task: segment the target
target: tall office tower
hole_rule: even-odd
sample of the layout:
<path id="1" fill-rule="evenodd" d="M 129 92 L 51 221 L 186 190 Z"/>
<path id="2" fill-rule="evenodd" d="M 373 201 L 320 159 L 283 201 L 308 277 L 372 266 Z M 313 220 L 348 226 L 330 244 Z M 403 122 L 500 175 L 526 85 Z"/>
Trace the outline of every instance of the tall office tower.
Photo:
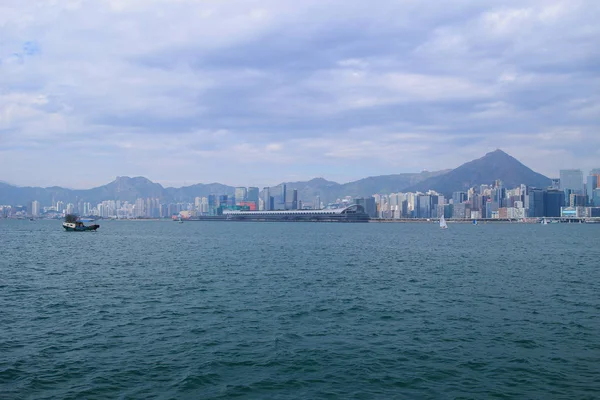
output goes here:
<path id="1" fill-rule="evenodd" d="M 595 189 L 598 188 L 598 176 L 594 175 L 589 175 L 586 180 L 586 188 L 587 200 L 589 205 L 594 205 L 593 202 L 593 194 Z"/>
<path id="2" fill-rule="evenodd" d="M 467 201 L 468 197 L 467 193 L 460 191 L 453 193 L 453 197 L 452 197 L 454 205 L 455 204 L 459 204 L 464 202 Z"/>
<path id="3" fill-rule="evenodd" d="M 263 206 L 263 210 L 266 211 L 272 211 L 271 204 L 270 187 L 264 187 L 263 190 L 262 194 Z"/>
<path id="4" fill-rule="evenodd" d="M 283 205 L 283 209 L 286 209 L 287 197 L 287 187 L 285 183 L 283 185 L 282 183 L 281 194 L 281 202 Z"/>
<path id="5" fill-rule="evenodd" d="M 544 199 L 545 197 L 545 191 L 542 189 L 530 189 L 528 196 L 529 202 L 528 213 L 528 217 L 544 217 L 545 209 Z"/>
<path id="6" fill-rule="evenodd" d="M 246 201 L 247 199 L 247 189 L 244 187 L 236 187 L 235 190 L 235 205 L 239 205 L 241 203 Z"/>
<path id="7" fill-rule="evenodd" d="M 598 188 L 593 191 L 593 195 L 592 200 L 595 207 L 600 207 L 600 188 Z"/>
<path id="8" fill-rule="evenodd" d="M 321 200 L 319 195 L 317 195 L 315 199 L 315 204 L 313 205 L 313 209 L 321 209 Z"/>
<path id="9" fill-rule="evenodd" d="M 31 215 L 34 217 L 38 217 L 40 214 L 40 203 L 36 200 L 34 200 L 31 204 Z"/>
<path id="10" fill-rule="evenodd" d="M 298 208 L 298 193 L 297 189 L 293 189 L 292 196 L 292 200 L 291 209 L 293 210 L 297 210 Z"/>
<path id="11" fill-rule="evenodd" d="M 566 191 L 568 190 L 572 191 L 569 193 L 583 194 L 583 172 L 578 169 L 571 169 L 567 170 L 560 170 L 560 190 Z"/>
<path id="12" fill-rule="evenodd" d="M 247 197 L 246 201 L 249 202 L 253 202 L 255 205 L 257 210 L 258 210 L 259 202 L 259 188 L 257 187 L 249 187 L 247 193 Z"/>
<path id="13" fill-rule="evenodd" d="M 544 217 L 560 217 L 561 213 L 561 209 L 565 204 L 565 195 L 563 191 L 559 190 L 551 190 L 553 189 L 544 192 Z"/>

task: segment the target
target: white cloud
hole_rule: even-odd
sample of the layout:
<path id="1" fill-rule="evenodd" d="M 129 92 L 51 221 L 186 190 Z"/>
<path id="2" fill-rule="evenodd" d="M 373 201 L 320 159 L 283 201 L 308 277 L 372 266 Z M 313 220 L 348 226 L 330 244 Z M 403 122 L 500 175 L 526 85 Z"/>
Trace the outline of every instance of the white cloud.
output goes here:
<path id="1" fill-rule="evenodd" d="M 53 154 L 68 150 L 92 178 L 80 182 L 102 184 L 117 175 L 136 174 L 167 180 L 183 175 L 188 182 L 204 180 L 252 184 L 253 178 L 277 181 L 292 175 L 328 176 L 328 170 L 343 180 L 346 169 L 356 178 L 357 161 L 380 174 L 455 166 L 495 148 L 506 149 L 549 174 L 559 168 L 593 165 L 598 156 L 586 145 L 597 140 L 600 81 L 597 70 L 600 57 L 598 15 L 600 3 L 591 0 L 563 1 L 524 0 L 488 1 L 456 0 L 427 4 L 411 1 L 378 1 L 376 6 L 356 0 L 306 1 L 298 4 L 269 0 L 216 2 L 204 0 L 3 1 L 0 5 L 0 148 L 0 171 L 11 171 L 10 181 L 26 184 L 62 184 L 74 168 L 56 162 Z M 82 164 L 86 154 L 103 155 L 95 162 Z M 37 164 L 54 166 L 32 172 L 31 156 Z M 567 141 L 566 154 L 556 157 L 556 149 Z M 444 153 L 436 153 L 443 142 Z"/>

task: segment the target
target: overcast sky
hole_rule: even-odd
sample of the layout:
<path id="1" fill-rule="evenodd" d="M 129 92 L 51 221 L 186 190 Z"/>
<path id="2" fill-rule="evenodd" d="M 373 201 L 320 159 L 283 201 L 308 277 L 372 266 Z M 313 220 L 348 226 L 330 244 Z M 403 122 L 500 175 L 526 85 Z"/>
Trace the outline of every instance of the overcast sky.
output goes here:
<path id="1" fill-rule="evenodd" d="M 367 176 L 452 168 L 500 147 L 538 172 L 554 177 L 560 168 L 600 168 L 600 0 L 439 1 L 365 0 L 245 0 L 0 0 L 0 180 L 15 184 L 83 188 L 106 184 L 118 176 L 143 176 L 167 186 L 217 182 L 234 185 L 263 185 L 320 177 L 343 183 Z"/>

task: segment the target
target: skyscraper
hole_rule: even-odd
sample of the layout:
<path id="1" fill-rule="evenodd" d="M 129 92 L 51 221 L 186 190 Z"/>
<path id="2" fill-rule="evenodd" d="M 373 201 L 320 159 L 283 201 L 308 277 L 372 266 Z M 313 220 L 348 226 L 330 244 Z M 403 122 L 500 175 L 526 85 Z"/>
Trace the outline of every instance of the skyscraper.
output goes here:
<path id="1" fill-rule="evenodd" d="M 574 193 L 579 194 L 583 194 L 583 172 L 578 169 L 571 169 L 567 170 L 560 170 L 560 189 L 564 191 L 570 190 Z"/>
<path id="2" fill-rule="evenodd" d="M 239 205 L 241 203 L 246 201 L 247 199 L 247 191 L 246 187 L 236 187 L 235 190 L 235 205 Z"/>
<path id="3" fill-rule="evenodd" d="M 545 205 L 544 201 L 545 195 L 545 191 L 542 189 L 530 189 L 528 196 L 529 200 L 528 217 L 543 217 L 545 213 Z"/>
<path id="4" fill-rule="evenodd" d="M 549 190 L 545 192 L 544 203 L 544 217 L 560 217 L 561 213 L 561 209 L 565 204 L 565 195 L 563 191 L 559 190 Z"/>
<path id="5" fill-rule="evenodd" d="M 258 209 L 259 201 L 259 191 L 258 187 L 249 187 L 247 193 L 247 197 L 246 201 L 248 202 L 252 202 L 256 205 L 256 209 Z"/>
<path id="6" fill-rule="evenodd" d="M 586 192 L 587 196 L 588 204 L 593 205 L 593 195 L 594 191 L 598 186 L 598 176 L 594 175 L 591 175 L 587 177 L 586 182 Z"/>
<path id="7" fill-rule="evenodd" d="M 286 209 L 287 197 L 287 188 L 285 182 L 283 185 L 282 183 L 281 194 L 281 202 L 283 205 L 283 209 Z"/>
<path id="8" fill-rule="evenodd" d="M 298 193 L 297 189 L 293 189 L 292 196 L 292 200 L 291 209 L 293 210 L 297 210 L 298 208 Z"/>
<path id="9" fill-rule="evenodd" d="M 263 210 L 266 211 L 271 211 L 272 209 L 272 202 L 270 194 L 270 188 L 268 187 L 264 187 L 263 190 L 262 194 L 263 204 Z"/>
<path id="10" fill-rule="evenodd" d="M 31 204 L 31 215 L 34 217 L 38 217 L 40 214 L 40 203 L 36 200 L 34 200 Z"/>

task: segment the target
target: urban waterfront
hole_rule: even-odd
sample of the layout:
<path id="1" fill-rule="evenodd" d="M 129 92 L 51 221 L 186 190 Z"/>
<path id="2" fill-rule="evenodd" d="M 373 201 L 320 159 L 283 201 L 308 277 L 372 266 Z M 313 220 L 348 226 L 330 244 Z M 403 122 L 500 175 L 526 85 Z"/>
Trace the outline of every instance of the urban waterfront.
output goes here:
<path id="1" fill-rule="evenodd" d="M 600 272 L 598 268 L 600 224 L 450 224 L 450 229 L 441 231 L 436 224 L 318 224 L 304 223 L 284 224 L 187 222 L 183 224 L 161 221 L 101 221 L 97 233 L 66 233 L 58 221 L 0 220 L 0 326 L 0 397 L 11 399 L 147 398 L 162 399 L 254 398 L 258 399 L 383 398 L 594 398 L 600 389 L 598 366 L 600 362 Z"/>

